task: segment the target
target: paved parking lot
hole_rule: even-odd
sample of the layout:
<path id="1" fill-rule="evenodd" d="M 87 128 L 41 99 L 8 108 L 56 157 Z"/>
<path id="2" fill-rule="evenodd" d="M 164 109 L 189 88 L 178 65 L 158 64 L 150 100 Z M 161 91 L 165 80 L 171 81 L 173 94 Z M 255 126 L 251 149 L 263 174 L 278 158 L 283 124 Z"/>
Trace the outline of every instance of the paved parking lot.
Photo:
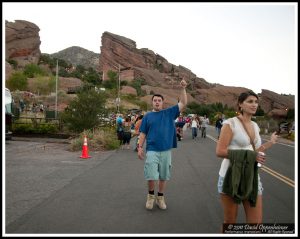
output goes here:
<path id="1" fill-rule="evenodd" d="M 13 137 L 13 140 L 5 141 L 5 205 L 6 225 L 13 221 L 24 214 L 30 209 L 37 205 L 54 192 L 62 188 L 66 185 L 70 183 L 72 179 L 104 161 L 113 151 L 103 152 L 89 152 L 91 158 L 87 159 L 80 159 L 81 152 L 70 152 L 69 147 L 68 140 L 62 139 L 40 138 L 29 138 Z"/>

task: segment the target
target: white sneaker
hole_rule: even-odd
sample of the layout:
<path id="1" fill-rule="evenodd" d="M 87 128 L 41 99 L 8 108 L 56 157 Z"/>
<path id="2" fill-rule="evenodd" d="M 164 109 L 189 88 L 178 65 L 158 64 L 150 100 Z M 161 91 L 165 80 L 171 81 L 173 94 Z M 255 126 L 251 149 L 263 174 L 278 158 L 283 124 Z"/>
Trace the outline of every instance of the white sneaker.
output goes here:
<path id="1" fill-rule="evenodd" d="M 164 196 L 157 196 L 156 201 L 156 205 L 161 209 L 165 210 L 167 208 L 164 198 Z"/>
<path id="2" fill-rule="evenodd" d="M 147 196 L 146 209 L 151 210 L 153 209 L 153 207 L 155 199 L 155 195 L 149 194 Z"/>

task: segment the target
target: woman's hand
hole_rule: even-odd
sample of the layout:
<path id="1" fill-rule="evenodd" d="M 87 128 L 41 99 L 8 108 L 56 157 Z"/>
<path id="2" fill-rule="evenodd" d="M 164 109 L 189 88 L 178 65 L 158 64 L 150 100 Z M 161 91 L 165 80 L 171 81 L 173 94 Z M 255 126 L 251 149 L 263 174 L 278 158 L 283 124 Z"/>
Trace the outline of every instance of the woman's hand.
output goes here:
<path id="1" fill-rule="evenodd" d="M 258 152 L 256 158 L 257 163 L 259 163 L 263 165 L 264 164 L 266 160 L 266 156 L 265 153 L 261 152 Z"/>
<path id="2" fill-rule="evenodd" d="M 270 139 L 270 143 L 271 141 L 273 145 L 274 144 L 277 142 L 278 136 L 276 132 L 275 132 L 271 135 Z"/>

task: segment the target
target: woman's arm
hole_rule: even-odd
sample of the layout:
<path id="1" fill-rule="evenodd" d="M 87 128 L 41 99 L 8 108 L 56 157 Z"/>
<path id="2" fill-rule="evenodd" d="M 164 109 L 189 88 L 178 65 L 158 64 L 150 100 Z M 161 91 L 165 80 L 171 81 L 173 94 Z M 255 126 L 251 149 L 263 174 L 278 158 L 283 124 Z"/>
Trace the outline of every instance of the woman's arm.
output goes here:
<path id="1" fill-rule="evenodd" d="M 275 144 L 277 142 L 278 136 L 275 131 L 271 136 L 269 141 L 268 141 L 260 146 L 256 151 L 261 151 L 263 152 L 269 148 L 273 146 L 273 144 Z"/>
<path id="2" fill-rule="evenodd" d="M 231 129 L 229 125 L 227 124 L 225 124 L 221 129 L 221 131 L 219 139 L 217 143 L 216 151 L 216 155 L 219 157 L 223 158 L 227 158 L 228 154 L 228 147 L 232 139 L 233 134 Z"/>

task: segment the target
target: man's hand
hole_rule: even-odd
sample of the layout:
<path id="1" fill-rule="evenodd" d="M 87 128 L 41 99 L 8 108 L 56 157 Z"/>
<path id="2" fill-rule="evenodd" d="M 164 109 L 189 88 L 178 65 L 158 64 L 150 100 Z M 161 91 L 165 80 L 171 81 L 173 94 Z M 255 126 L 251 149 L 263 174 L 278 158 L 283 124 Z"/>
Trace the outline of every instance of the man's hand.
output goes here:
<path id="1" fill-rule="evenodd" d="M 185 78 L 183 78 L 180 83 L 180 85 L 182 88 L 180 98 L 180 100 L 178 104 L 179 108 L 179 111 L 182 112 L 182 111 L 187 104 L 187 99 L 186 88 L 187 84 L 185 80 L 183 79 Z"/>
<path id="2" fill-rule="evenodd" d="M 185 79 L 181 80 L 180 84 L 182 88 L 186 88 L 187 84 L 185 80 L 183 80 Z"/>
<path id="3" fill-rule="evenodd" d="M 140 147 L 139 145 L 138 150 L 138 157 L 141 161 L 142 159 L 143 161 L 144 157 L 143 147 Z"/>

